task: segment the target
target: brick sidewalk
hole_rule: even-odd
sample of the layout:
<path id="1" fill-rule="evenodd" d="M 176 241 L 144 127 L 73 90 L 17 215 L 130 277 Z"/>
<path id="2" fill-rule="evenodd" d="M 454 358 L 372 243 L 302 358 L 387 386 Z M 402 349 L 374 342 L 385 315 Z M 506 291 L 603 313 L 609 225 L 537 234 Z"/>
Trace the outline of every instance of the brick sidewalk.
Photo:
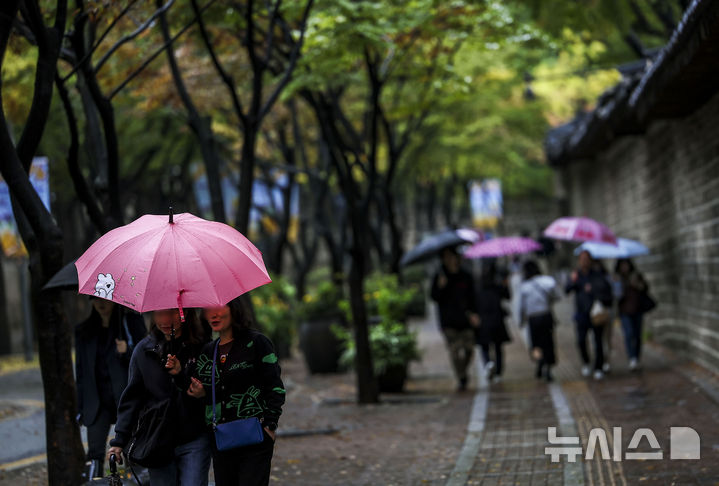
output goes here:
<path id="1" fill-rule="evenodd" d="M 581 378 L 568 300 L 556 309 L 562 322 L 557 330 L 559 365 L 551 386 L 534 378 L 534 368 L 520 335 L 511 325 L 514 341 L 506 347 L 506 372 L 502 383 L 486 386 L 472 366 L 471 392 L 457 394 L 445 346 L 433 318 L 414 322 L 424 354 L 422 362 L 413 364 L 406 394 L 384 395 L 382 404 L 365 406 L 356 405 L 354 374 L 308 375 L 300 355 L 281 363 L 288 393 L 273 463 L 272 483 L 284 485 L 491 485 L 719 485 L 719 378 L 702 367 L 679 358 L 660 346 L 646 346 L 642 372 L 629 373 L 621 344 L 621 331 L 614 332 L 613 372 L 601 382 Z M 548 427 L 557 426 L 559 436 L 580 436 L 585 451 L 591 429 L 600 427 L 606 431 L 611 453 L 613 427 L 623 426 L 622 449 L 625 453 L 635 429 L 646 426 L 654 431 L 665 456 L 663 460 L 602 460 L 598 452 L 594 459 L 552 463 L 546 452 Z M 701 434 L 701 461 L 669 461 L 669 428 L 674 426 L 692 427 Z M 25 473 L 19 470 L 8 483 L 0 473 L 0 484 L 15 484 Z M 645 438 L 639 450 L 650 452 Z M 306 432 L 326 432 L 331 429 L 336 432 L 302 435 Z"/>
<path id="2" fill-rule="evenodd" d="M 557 383 L 548 385 L 532 377 L 534 369 L 519 331 L 513 328 L 514 341 L 506 347 L 506 374 L 504 382 L 478 391 L 476 399 L 487 401 L 482 433 L 478 434 L 478 449 L 470 471 L 455 470 L 448 485 L 468 484 L 495 485 L 630 485 L 638 484 L 661 485 L 719 485 L 719 431 L 718 380 L 714 374 L 655 345 L 645 346 L 642 372 L 628 372 L 620 328 L 614 329 L 612 361 L 613 371 L 600 381 L 581 378 L 580 363 L 574 340 L 574 329 L 570 317 L 570 303 L 567 299 L 556 308 L 561 323 L 556 330 L 559 362 L 555 376 Z M 627 448 L 636 429 L 649 428 L 654 432 L 663 454 L 662 460 L 604 460 L 598 447 L 593 460 L 584 460 L 591 429 L 602 428 L 606 433 L 610 454 L 613 454 L 613 427 L 622 427 L 621 452 L 655 452 L 644 438 L 636 450 Z M 701 460 L 669 460 L 670 427 L 692 427 L 701 437 Z M 547 431 L 551 425 L 559 428 L 558 436 L 580 436 L 583 453 L 575 463 L 569 463 L 564 455 L 558 463 L 553 463 L 543 450 L 549 445 Z"/>

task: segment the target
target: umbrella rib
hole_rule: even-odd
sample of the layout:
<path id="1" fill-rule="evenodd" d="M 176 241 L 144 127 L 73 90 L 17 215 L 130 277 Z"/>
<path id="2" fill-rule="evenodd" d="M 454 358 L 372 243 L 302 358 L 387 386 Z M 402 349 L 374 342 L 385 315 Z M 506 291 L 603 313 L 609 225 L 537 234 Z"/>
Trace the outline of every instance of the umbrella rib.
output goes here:
<path id="1" fill-rule="evenodd" d="M 100 266 L 110 255 L 123 247 L 133 242 L 137 239 L 142 238 L 146 238 L 148 234 L 157 230 L 154 228 L 150 228 L 129 238 L 113 247 L 111 251 L 103 258 L 97 264 L 93 264 L 91 268 L 96 268 Z M 91 261 L 89 258 L 88 260 L 82 269 L 78 268 L 78 275 L 82 272 L 84 273 L 85 269 L 90 265 Z M 109 241 L 110 242 L 103 242 L 103 249 L 111 246 L 114 243 Z M 77 261 L 82 259 L 82 256 L 75 261 L 77 269 Z M 95 244 L 94 242 L 90 249 Z"/>
<path id="2" fill-rule="evenodd" d="M 155 251 L 152 259 L 148 266 L 146 282 L 146 286 L 144 290 L 146 293 L 147 287 L 147 283 L 151 282 L 151 275 L 153 270 L 155 266 L 155 263 L 160 252 L 159 251 Z M 158 248 L 161 248 L 163 243 L 168 236 L 169 233 L 166 230 L 166 228 L 163 228 L 163 235 L 158 245 Z M 145 310 L 140 309 L 141 312 Z M 138 249 L 138 253 L 140 252 Z"/>
<path id="3" fill-rule="evenodd" d="M 189 241 L 189 236 L 203 246 L 203 250 L 209 251 L 216 255 L 223 263 L 232 275 L 235 280 L 236 281 L 241 283 L 240 275 L 236 272 L 232 265 L 228 263 L 221 253 L 220 253 L 211 245 L 190 231 L 184 231 L 184 238 Z M 204 260 L 200 258 L 200 260 L 205 268 L 208 275 L 210 275 L 209 269 L 208 269 Z M 256 265 L 256 263 L 252 257 L 243 251 L 246 257 Z M 242 291 L 239 295 L 252 289 L 245 290 L 244 285 L 242 285 Z M 217 288 L 216 282 L 211 282 L 213 287 Z M 195 251 L 195 247 L 191 245 L 191 248 Z"/>

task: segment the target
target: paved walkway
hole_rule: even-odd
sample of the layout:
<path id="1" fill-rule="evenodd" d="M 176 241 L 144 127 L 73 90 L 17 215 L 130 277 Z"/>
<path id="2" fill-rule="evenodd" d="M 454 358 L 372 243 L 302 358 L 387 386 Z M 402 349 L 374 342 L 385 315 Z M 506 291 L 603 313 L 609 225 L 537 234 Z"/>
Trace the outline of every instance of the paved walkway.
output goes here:
<path id="1" fill-rule="evenodd" d="M 568 300 L 557 308 L 561 323 L 557 330 L 560 365 L 555 374 L 557 381 L 549 385 L 533 377 L 534 370 L 519 330 L 510 325 L 515 340 L 506 347 L 507 366 L 503 383 L 488 385 L 473 366 L 470 392 L 457 394 L 442 338 L 432 317 L 412 323 L 419 333 L 424 360 L 411 366 L 411 377 L 404 394 L 384 395 L 380 405 L 359 406 L 355 402 L 354 374 L 309 375 L 300 356 L 281 363 L 288 394 L 273 463 L 273 484 L 292 485 L 535 485 L 719 485 L 719 379 L 715 375 L 656 346 L 647 345 L 642 372 L 628 372 L 618 328 L 614 335 L 613 372 L 600 382 L 580 377 Z M 0 485 L 16 483 L 2 481 L 10 465 L 41 452 L 44 442 L 43 417 L 37 401 L 43 397 L 38 373 L 0 375 L 0 404 L 7 414 L 0 415 L 0 442 L 14 446 L 0 448 Z M 670 427 L 692 427 L 701 437 L 701 460 L 670 460 Z M 582 452 L 575 463 L 565 457 L 554 463 L 546 453 L 549 427 L 557 427 L 558 437 L 579 437 Z M 622 461 L 602 459 L 599 446 L 593 459 L 584 459 L 591 432 L 600 427 L 606 435 L 608 453 L 615 457 L 614 427 L 622 427 L 621 439 L 616 442 Z M 628 447 L 636 429 L 647 428 L 655 433 L 659 449 L 653 449 L 645 437 L 636 450 Z M 661 448 L 662 460 L 626 460 L 626 452 L 657 452 Z"/>
<path id="2" fill-rule="evenodd" d="M 479 403 L 480 416 L 471 417 L 463 452 L 476 452 L 470 463 L 459 461 L 446 485 L 518 485 L 715 485 L 719 484 L 719 407 L 716 376 L 700 367 L 680 359 L 660 347 L 650 345 L 645 348 L 642 371 L 629 372 L 621 342 L 621 329 L 614 328 L 611 372 L 601 382 L 581 377 L 570 314 L 570 301 L 566 300 L 556 308 L 561 323 L 557 330 L 559 365 L 555 375 L 557 381 L 549 385 L 533 378 L 533 364 L 529 361 L 522 334 L 513 327 L 514 342 L 507 346 L 507 372 L 502 383 L 489 386 L 482 384 L 475 397 L 475 411 Z M 670 427 L 690 427 L 698 432 L 701 440 L 701 460 L 670 460 Z M 546 453 L 549 427 L 557 427 L 557 437 L 579 437 L 582 453 L 571 463 L 565 455 L 554 463 Z M 643 428 L 651 429 L 658 442 L 658 448 L 651 447 L 647 438 L 643 438 L 636 449 L 629 447 L 636 430 Z M 603 457 L 599 442 L 592 459 L 585 459 L 591 434 L 598 436 L 605 435 L 607 447 Z M 626 454 L 637 453 L 662 453 L 659 460 L 633 460 Z M 615 449 L 615 426 L 618 436 Z"/>

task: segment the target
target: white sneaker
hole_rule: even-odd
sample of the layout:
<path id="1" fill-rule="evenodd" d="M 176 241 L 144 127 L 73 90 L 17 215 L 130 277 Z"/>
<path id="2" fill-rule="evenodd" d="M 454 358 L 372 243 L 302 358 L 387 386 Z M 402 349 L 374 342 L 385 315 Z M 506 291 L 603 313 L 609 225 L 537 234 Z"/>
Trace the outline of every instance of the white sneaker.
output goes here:
<path id="1" fill-rule="evenodd" d="M 485 375 L 488 380 L 492 378 L 494 375 L 495 363 L 492 361 L 490 361 L 486 363 L 484 371 Z"/>
<path id="2" fill-rule="evenodd" d="M 591 367 L 590 369 L 589 365 L 583 365 L 581 369 L 581 372 L 582 376 L 587 377 L 589 377 L 591 374 Z"/>
<path id="3" fill-rule="evenodd" d="M 594 380 L 599 380 L 603 379 L 604 375 L 604 373 L 600 370 L 595 370 L 593 376 Z"/>
<path id="4" fill-rule="evenodd" d="M 639 366 L 638 360 L 635 358 L 631 358 L 629 362 L 629 369 L 632 371 L 637 370 Z"/>
<path id="5" fill-rule="evenodd" d="M 603 365 L 602 370 L 605 374 L 610 372 L 611 370 L 611 368 L 610 363 L 606 362 Z"/>

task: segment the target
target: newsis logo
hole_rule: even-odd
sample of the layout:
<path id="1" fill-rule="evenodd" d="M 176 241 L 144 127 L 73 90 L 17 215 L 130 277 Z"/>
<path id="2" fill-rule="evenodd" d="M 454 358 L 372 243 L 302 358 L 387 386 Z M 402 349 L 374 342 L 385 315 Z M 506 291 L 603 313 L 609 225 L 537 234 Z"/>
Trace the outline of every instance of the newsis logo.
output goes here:
<path id="1" fill-rule="evenodd" d="M 592 460 L 596 453 L 600 454 L 601 459 L 617 461 L 630 460 L 664 460 L 664 453 L 653 431 L 647 428 L 640 428 L 634 431 L 626 451 L 622 451 L 622 427 L 613 427 L 611 453 L 606 431 L 600 428 L 595 428 L 591 430 L 588 438 L 584 455 L 585 460 Z M 670 427 L 669 459 L 674 460 L 700 460 L 700 437 L 694 429 L 689 427 Z M 561 456 L 566 456 L 567 462 L 576 462 L 577 458 L 583 455 L 582 445 L 578 436 L 557 436 L 557 427 L 548 427 L 548 441 L 551 446 L 545 448 L 545 454 L 551 456 L 551 462 L 555 463 L 560 461 Z M 651 448 L 653 452 L 641 452 L 637 451 L 644 438 Z"/>

